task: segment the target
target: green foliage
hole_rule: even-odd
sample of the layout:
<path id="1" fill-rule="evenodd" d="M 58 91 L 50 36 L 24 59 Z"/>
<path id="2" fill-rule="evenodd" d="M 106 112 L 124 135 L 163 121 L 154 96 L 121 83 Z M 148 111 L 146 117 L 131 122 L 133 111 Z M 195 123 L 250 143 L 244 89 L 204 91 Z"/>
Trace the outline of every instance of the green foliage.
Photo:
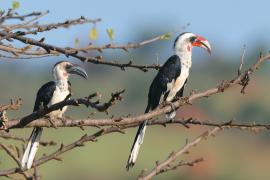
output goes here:
<path id="1" fill-rule="evenodd" d="M 15 0 L 12 2 L 12 9 L 14 10 L 19 8 L 20 6 L 20 2 L 19 2 Z"/>
<path id="2" fill-rule="evenodd" d="M 90 30 L 89 34 L 89 38 L 92 40 L 96 40 L 98 37 L 98 32 L 95 26 Z"/>
<path id="3" fill-rule="evenodd" d="M 170 40 L 172 36 L 172 33 L 169 32 L 161 36 L 161 40 Z"/>
<path id="4" fill-rule="evenodd" d="M 79 42 L 79 38 L 77 36 L 74 41 L 75 46 L 78 46 Z"/>
<path id="5" fill-rule="evenodd" d="M 110 39 L 110 41 L 113 41 L 115 36 L 114 31 L 112 28 L 107 28 L 106 31 Z"/>

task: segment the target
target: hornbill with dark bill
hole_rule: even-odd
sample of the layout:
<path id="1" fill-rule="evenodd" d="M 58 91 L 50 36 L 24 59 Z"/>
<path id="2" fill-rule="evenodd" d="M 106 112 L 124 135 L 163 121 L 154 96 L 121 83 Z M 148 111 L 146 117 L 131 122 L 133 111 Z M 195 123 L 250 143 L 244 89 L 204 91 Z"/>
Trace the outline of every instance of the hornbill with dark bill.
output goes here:
<path id="1" fill-rule="evenodd" d="M 54 65 L 53 72 L 54 81 L 50 81 L 45 84 L 38 90 L 34 107 L 34 112 L 42 109 L 47 108 L 52 105 L 68 99 L 71 95 L 71 83 L 68 81 L 70 74 L 76 74 L 86 79 L 88 76 L 85 70 L 79 66 L 66 61 L 60 61 Z M 38 149 L 39 143 L 42 133 L 43 129 L 41 127 L 37 127 L 33 129 L 33 130 L 31 135 L 27 146 L 22 159 L 21 166 L 22 169 L 30 169 L 32 165 L 35 155 Z M 67 109 L 67 105 L 61 109 L 50 112 L 48 115 L 50 119 L 61 118 Z"/>
<path id="2" fill-rule="evenodd" d="M 204 37 L 188 32 L 186 32 L 181 34 L 175 39 L 173 48 L 175 54 L 170 57 L 160 69 L 151 84 L 148 95 L 148 103 L 146 108 L 145 113 L 147 113 L 153 110 L 160 104 L 164 102 L 169 103 L 173 102 L 175 98 L 182 97 L 185 84 L 189 75 L 189 71 L 191 67 L 192 63 L 192 47 L 197 46 L 206 49 L 211 54 L 211 47 L 208 41 Z M 137 158 L 140 147 L 143 142 L 147 121 L 144 121 L 139 127 L 133 144 L 126 167 L 128 171 L 132 166 L 133 167 Z M 171 113 L 166 114 L 166 119 L 173 119 L 176 113 L 174 109 Z"/>

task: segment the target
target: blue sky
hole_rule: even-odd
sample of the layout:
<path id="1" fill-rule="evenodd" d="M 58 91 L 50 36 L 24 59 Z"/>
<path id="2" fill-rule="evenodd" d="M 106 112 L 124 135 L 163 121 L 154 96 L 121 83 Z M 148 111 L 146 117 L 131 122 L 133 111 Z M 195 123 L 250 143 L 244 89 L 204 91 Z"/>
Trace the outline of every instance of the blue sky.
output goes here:
<path id="1" fill-rule="evenodd" d="M 46 0 L 42 1 L 32 0 L 18 0 L 21 4 L 19 12 L 41 11 L 50 10 L 50 14 L 41 20 L 44 22 L 54 22 L 61 21 L 72 18 L 76 18 L 82 15 L 89 18 L 102 18 L 103 21 L 97 25 L 99 31 L 101 36 L 108 40 L 105 32 L 106 28 L 111 27 L 116 31 L 116 42 L 121 43 L 132 41 L 133 37 L 140 31 L 145 28 L 153 27 L 153 34 L 178 30 L 187 23 L 191 24 L 186 31 L 191 31 L 204 36 L 210 41 L 214 49 L 218 49 L 218 53 L 224 54 L 233 53 L 241 53 L 241 48 L 245 43 L 249 49 L 257 48 L 257 42 L 268 42 L 270 39 L 270 26 L 268 13 L 270 2 L 265 0 L 250 1 L 250 2 L 242 0 L 234 1 L 230 0 L 222 1 L 211 0 L 197 1 L 191 1 L 169 0 L 165 1 L 145 0 L 127 1 L 121 0 L 115 1 L 95 0 L 97 1 L 81 0 Z M 82 26 L 84 27 L 71 28 L 67 32 L 57 31 L 51 33 L 47 39 L 49 42 L 64 46 L 74 40 L 74 35 L 79 33 L 87 35 L 91 26 Z M 11 6 L 12 0 L 1 0 L 1 8 L 5 9 Z M 163 29 L 154 29 L 161 25 Z M 270 49 L 270 45 L 266 48 Z"/>

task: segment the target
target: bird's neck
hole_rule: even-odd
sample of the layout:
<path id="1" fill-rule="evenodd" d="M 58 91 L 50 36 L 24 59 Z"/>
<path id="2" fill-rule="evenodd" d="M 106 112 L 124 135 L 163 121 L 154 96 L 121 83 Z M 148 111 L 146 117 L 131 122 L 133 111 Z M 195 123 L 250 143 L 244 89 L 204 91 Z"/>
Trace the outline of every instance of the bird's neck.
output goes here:
<path id="1" fill-rule="evenodd" d="M 66 78 L 62 78 L 60 79 L 56 79 L 55 81 L 56 85 L 60 90 L 61 91 L 68 91 L 68 85 L 69 87 L 68 83 L 68 79 Z"/>
<path id="2" fill-rule="evenodd" d="M 177 50 L 176 49 L 175 54 L 179 56 L 181 63 L 180 61 L 181 65 L 181 69 L 182 68 L 190 69 L 192 65 L 192 49 L 189 50 L 189 51 L 185 49 Z"/>

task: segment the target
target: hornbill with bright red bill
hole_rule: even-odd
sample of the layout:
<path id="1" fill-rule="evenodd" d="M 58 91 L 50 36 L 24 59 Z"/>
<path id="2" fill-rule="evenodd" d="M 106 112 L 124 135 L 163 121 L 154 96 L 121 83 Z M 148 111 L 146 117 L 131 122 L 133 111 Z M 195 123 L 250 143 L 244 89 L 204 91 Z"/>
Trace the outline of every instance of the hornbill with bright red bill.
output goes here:
<path id="1" fill-rule="evenodd" d="M 155 109 L 160 104 L 164 102 L 171 103 L 177 98 L 183 96 L 183 92 L 189 73 L 192 63 L 192 47 L 197 46 L 206 49 L 211 54 L 211 47 L 208 41 L 204 37 L 188 32 L 186 32 L 179 35 L 174 42 L 174 52 L 175 54 L 170 57 L 160 69 L 151 84 L 148 95 L 148 103 L 146 108 L 145 113 L 147 113 Z M 134 166 L 136 160 L 139 152 L 140 147 L 143 142 L 144 135 L 146 129 L 147 121 L 144 121 L 139 127 L 132 146 L 128 161 L 126 166 L 127 170 Z M 171 113 L 166 114 L 166 119 L 173 119 L 176 113 L 174 109 Z"/>
<path id="2" fill-rule="evenodd" d="M 88 78 L 87 74 L 85 70 L 79 66 L 66 61 L 60 61 L 54 65 L 53 72 L 54 81 L 51 81 L 45 84 L 38 90 L 33 112 L 43 109 L 47 108 L 52 105 L 68 99 L 71 95 L 71 83 L 68 81 L 70 74 L 76 74 L 86 79 Z M 42 134 L 43 128 L 39 127 L 35 127 L 32 132 L 27 146 L 22 159 L 21 166 L 22 169 L 31 169 L 32 165 L 35 155 L 38 149 L 40 139 Z M 50 119 L 61 118 L 67 109 L 67 105 L 61 109 L 50 112 L 48 115 Z"/>

